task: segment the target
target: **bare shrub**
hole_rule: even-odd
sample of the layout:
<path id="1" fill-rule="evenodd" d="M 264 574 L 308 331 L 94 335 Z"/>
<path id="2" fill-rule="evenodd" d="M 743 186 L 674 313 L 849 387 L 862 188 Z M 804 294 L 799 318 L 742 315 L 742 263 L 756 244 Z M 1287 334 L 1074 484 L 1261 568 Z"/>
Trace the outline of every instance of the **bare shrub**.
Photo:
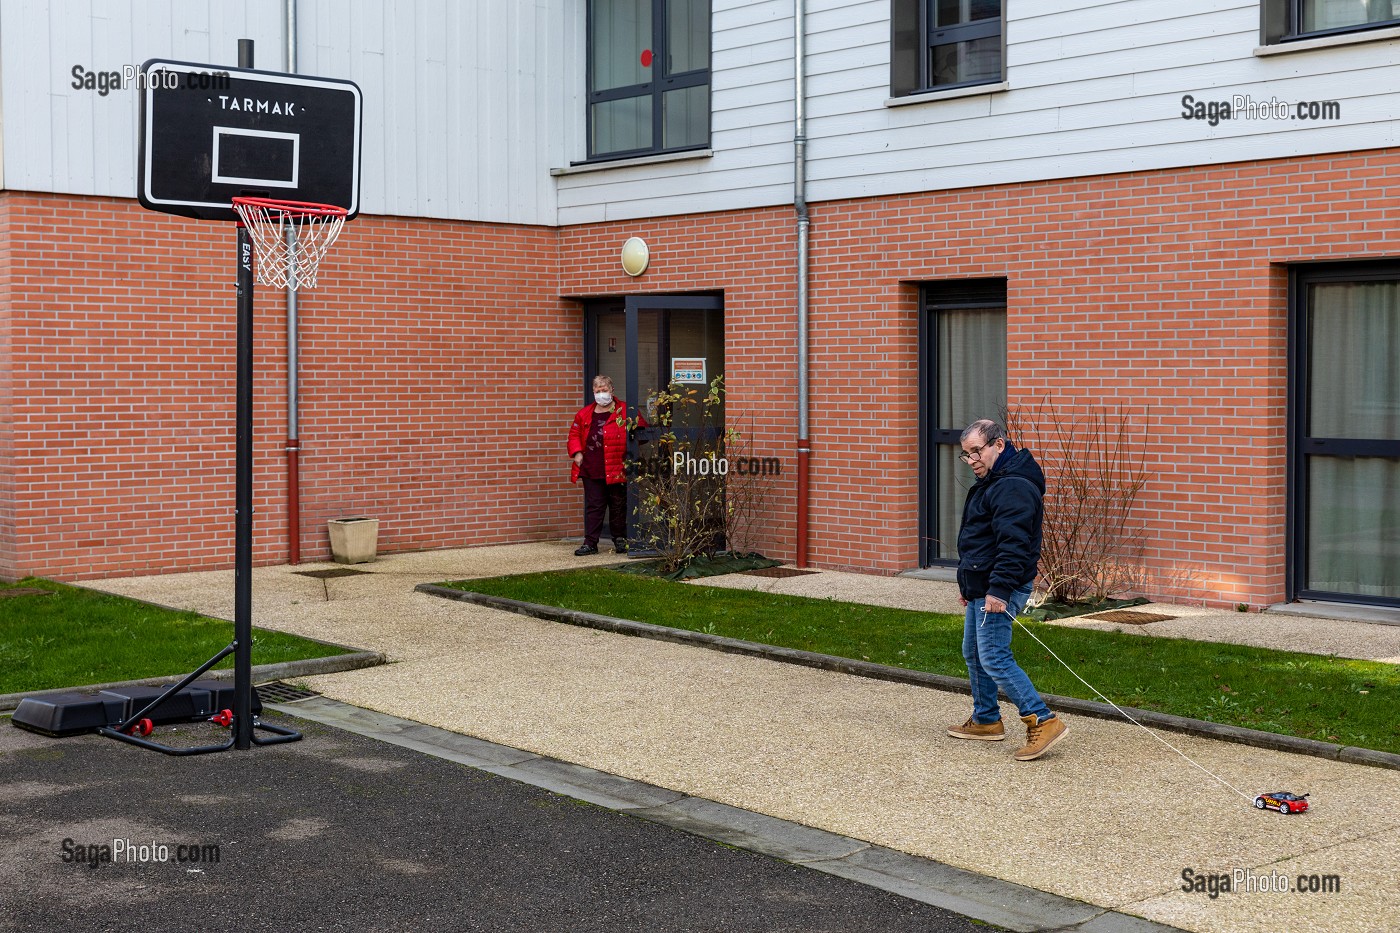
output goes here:
<path id="1" fill-rule="evenodd" d="M 636 458 L 628 462 L 628 471 L 636 486 L 639 513 L 635 538 L 660 555 L 660 572 L 671 574 L 697 557 L 712 556 L 725 549 L 735 553 L 752 546 L 762 520 L 771 481 L 764 475 L 730 469 L 731 462 L 749 459 L 750 441 L 737 429 L 724 423 L 723 402 L 723 376 L 702 387 L 674 382 L 648 398 L 648 409 L 655 412 L 652 430 L 640 432 L 647 440 L 639 445 Z M 628 427 L 636 431 L 637 421 L 633 418 Z"/>
<path id="2" fill-rule="evenodd" d="M 1093 406 L 1072 410 L 1061 409 L 1048 399 L 1033 404 L 1013 407 L 1003 412 L 1007 429 L 1016 442 L 1030 448 L 1048 477 L 1039 575 L 1047 603 L 1098 602 L 1117 594 L 1142 590 L 1150 575 L 1144 561 L 1144 534 L 1133 513 L 1137 499 L 1147 480 L 1144 445 L 1145 432 L 1124 409 Z"/>

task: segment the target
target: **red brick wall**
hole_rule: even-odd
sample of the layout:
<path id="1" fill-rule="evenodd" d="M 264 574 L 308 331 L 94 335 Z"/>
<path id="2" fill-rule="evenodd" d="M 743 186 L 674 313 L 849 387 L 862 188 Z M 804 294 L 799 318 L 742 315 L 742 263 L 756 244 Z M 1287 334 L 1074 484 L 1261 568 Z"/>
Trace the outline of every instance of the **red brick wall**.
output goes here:
<path id="1" fill-rule="evenodd" d="M 1149 427 L 1145 451 L 1150 480 L 1139 505 L 1159 594 L 1219 604 L 1276 602 L 1284 597 L 1286 264 L 1397 255 L 1400 152 L 1377 152 L 1247 163 L 817 204 L 813 209 L 811 315 L 813 481 L 810 555 L 815 565 L 891 573 L 917 565 L 917 290 L 910 282 L 992 276 L 1008 278 L 1009 391 L 1013 405 L 1048 397 L 1067 410 L 1090 405 L 1121 406 Z M 796 427 L 793 220 L 790 208 L 699 217 L 632 221 L 565 229 L 565 294 L 718 289 L 725 291 L 727 373 L 734 408 L 756 418 L 763 441 L 792 465 L 790 440 Z M 638 281 L 628 281 L 615 256 L 628 235 L 643 236 L 652 247 L 653 268 Z M 786 485 L 775 524 L 774 551 L 791 557 L 792 488 Z"/>
<path id="2" fill-rule="evenodd" d="M 1151 478 L 1140 502 L 1149 559 L 1166 577 L 1183 570 L 1193 579 L 1158 595 L 1260 606 L 1284 597 L 1286 264 L 1396 255 L 1400 152 L 1379 151 L 814 204 L 812 239 L 812 563 L 888 574 L 917 565 L 917 281 L 1006 276 L 1012 404 L 1050 397 L 1062 406 L 1120 405 L 1150 426 L 1144 450 Z M 578 533 L 578 495 L 565 478 L 557 445 L 577 401 L 582 329 L 577 297 L 722 290 L 730 409 L 758 455 L 782 458 L 762 547 L 778 556 L 793 556 L 796 458 L 795 225 L 790 206 L 734 212 L 547 229 L 363 216 L 348 227 L 323 271 L 323 288 L 302 295 L 303 554 L 326 555 L 325 519 L 358 514 L 379 516 L 385 551 L 535 539 Z M 6 193 L 0 197 L 0 235 L 11 243 L 0 277 L 12 339 L 13 541 L 6 545 L 6 502 L 0 502 L 0 572 L 82 577 L 229 565 L 232 556 L 233 236 L 230 226 L 180 221 L 113 200 Z M 264 289 L 258 305 L 257 560 L 285 560 L 283 300 Z M 639 280 L 620 271 L 618 250 L 632 234 L 649 241 L 653 264 Z"/>
<path id="3" fill-rule="evenodd" d="M 363 216 L 349 224 L 321 273 L 322 288 L 301 294 L 302 553 L 305 560 L 328 556 L 326 519 L 367 514 L 381 519 L 380 544 L 387 551 L 549 538 L 577 530 L 577 495 L 568 483 L 562 438 L 577 404 L 582 326 L 580 312 L 556 298 L 556 230 Z M 236 306 L 233 226 L 151 214 L 132 202 L 8 192 L 0 196 L 0 235 L 9 237 L 10 290 L 2 308 L 12 339 L 14 482 L 0 508 L 13 511 L 15 531 L 0 556 L 2 572 L 80 578 L 230 566 L 233 552 L 234 330 Z M 281 292 L 260 288 L 256 293 L 255 559 L 261 564 L 287 560 L 285 302 Z"/>

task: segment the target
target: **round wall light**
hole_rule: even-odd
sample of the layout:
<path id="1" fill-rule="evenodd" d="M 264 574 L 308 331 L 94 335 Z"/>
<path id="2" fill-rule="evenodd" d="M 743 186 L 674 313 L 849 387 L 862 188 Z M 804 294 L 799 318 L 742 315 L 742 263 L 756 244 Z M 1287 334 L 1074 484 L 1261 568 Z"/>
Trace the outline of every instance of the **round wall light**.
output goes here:
<path id="1" fill-rule="evenodd" d="M 638 237 L 631 237 L 624 243 L 621 253 L 621 262 L 623 270 L 630 276 L 635 277 L 639 276 L 645 272 L 649 263 L 649 249 L 645 241 Z"/>

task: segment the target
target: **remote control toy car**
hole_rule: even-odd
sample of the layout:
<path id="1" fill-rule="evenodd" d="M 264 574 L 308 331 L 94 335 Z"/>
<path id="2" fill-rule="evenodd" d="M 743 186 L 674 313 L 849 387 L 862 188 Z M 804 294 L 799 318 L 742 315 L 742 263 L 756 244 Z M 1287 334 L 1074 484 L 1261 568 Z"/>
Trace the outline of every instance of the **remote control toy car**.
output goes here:
<path id="1" fill-rule="evenodd" d="M 1272 809 L 1284 814 L 1301 813 L 1308 809 L 1307 794 L 1300 796 L 1287 792 L 1273 792 L 1259 795 L 1254 798 L 1254 806 L 1259 809 Z"/>

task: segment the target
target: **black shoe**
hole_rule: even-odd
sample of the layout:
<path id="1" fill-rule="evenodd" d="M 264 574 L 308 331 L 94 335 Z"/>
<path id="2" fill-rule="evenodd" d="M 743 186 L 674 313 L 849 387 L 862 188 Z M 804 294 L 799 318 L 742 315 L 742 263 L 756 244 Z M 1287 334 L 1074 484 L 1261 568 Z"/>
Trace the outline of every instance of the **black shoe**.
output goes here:
<path id="1" fill-rule="evenodd" d="M 614 547 L 615 553 L 622 554 L 627 553 L 628 549 L 627 541 L 616 539 L 614 541 Z"/>
<path id="2" fill-rule="evenodd" d="M 577 556 L 584 556 L 596 554 L 598 553 L 598 549 L 595 545 L 584 544 L 575 550 L 574 555 Z"/>

